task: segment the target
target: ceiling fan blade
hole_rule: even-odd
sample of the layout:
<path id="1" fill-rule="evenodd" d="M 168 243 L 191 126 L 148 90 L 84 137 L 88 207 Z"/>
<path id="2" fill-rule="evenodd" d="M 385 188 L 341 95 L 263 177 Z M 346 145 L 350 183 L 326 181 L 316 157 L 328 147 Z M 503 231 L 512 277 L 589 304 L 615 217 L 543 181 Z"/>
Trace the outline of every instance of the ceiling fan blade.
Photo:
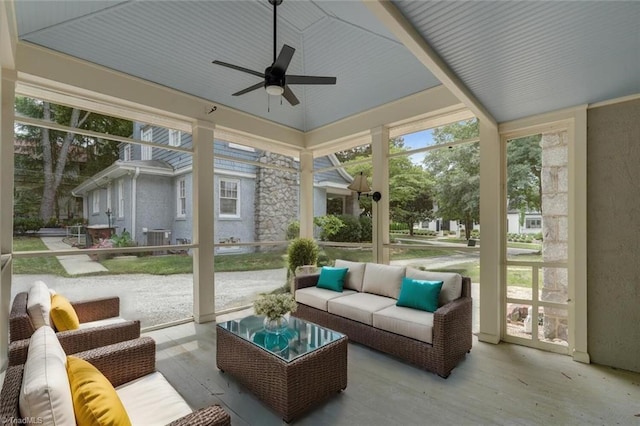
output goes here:
<path id="1" fill-rule="evenodd" d="M 227 63 L 222 61 L 214 60 L 212 63 L 240 71 L 253 75 L 263 78 L 265 78 L 265 77 L 264 73 L 257 72 L 250 69 Z"/>
<path id="2" fill-rule="evenodd" d="M 272 66 L 272 73 L 273 73 L 279 76 L 284 75 L 289 65 L 295 51 L 295 49 L 285 44 L 282 48 L 276 60 Z"/>
<path id="3" fill-rule="evenodd" d="M 295 84 L 318 85 L 331 85 L 336 84 L 337 79 L 334 77 L 308 76 L 294 75 L 286 75 L 286 84 Z"/>
<path id="4" fill-rule="evenodd" d="M 288 85 L 285 85 L 284 88 L 283 97 L 293 106 L 298 105 L 299 101 L 295 95 L 290 89 Z"/>
<path id="5" fill-rule="evenodd" d="M 232 94 L 232 96 L 239 96 L 247 93 L 264 87 L 264 82 L 261 82 L 256 84 L 237 92 Z"/>

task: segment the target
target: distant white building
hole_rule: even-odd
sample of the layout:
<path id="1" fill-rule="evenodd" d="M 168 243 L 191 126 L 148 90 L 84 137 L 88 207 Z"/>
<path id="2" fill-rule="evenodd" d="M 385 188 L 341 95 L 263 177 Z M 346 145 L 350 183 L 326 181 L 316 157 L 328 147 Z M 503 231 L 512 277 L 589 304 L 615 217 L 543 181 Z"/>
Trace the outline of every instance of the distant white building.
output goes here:
<path id="1" fill-rule="evenodd" d="M 542 231 L 542 214 L 539 212 L 526 212 L 523 225 L 520 224 L 520 212 L 516 211 L 509 211 L 507 214 L 507 233 L 522 234 L 534 234 Z"/>

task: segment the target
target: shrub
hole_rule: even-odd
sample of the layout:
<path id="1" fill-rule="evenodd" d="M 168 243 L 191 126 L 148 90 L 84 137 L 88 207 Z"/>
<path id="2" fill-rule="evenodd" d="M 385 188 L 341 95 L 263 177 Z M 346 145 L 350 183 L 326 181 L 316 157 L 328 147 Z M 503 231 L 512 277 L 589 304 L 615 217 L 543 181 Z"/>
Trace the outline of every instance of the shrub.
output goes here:
<path id="1" fill-rule="evenodd" d="M 29 232 L 35 232 L 39 230 L 44 226 L 44 222 L 42 219 L 35 217 L 14 217 L 13 224 L 13 231 L 15 235 L 23 235 Z"/>
<path id="2" fill-rule="evenodd" d="M 345 226 L 341 219 L 339 217 L 332 215 L 323 216 L 314 218 L 314 224 L 321 228 L 320 235 L 320 239 L 323 241 L 333 241 L 335 236 L 343 226 Z"/>
<path id="3" fill-rule="evenodd" d="M 342 221 L 343 225 L 333 236 L 332 241 L 341 242 L 359 242 L 361 239 L 361 227 L 359 219 L 357 217 L 350 215 L 339 215 L 338 218 Z"/>
<path id="4" fill-rule="evenodd" d="M 124 230 L 120 235 L 115 234 L 110 237 L 114 247 L 122 248 L 123 247 L 134 247 L 138 244 L 132 239 L 131 235 L 128 231 Z"/>
<path id="5" fill-rule="evenodd" d="M 393 231 L 397 231 L 408 230 L 408 228 L 407 224 L 395 222 L 393 222 L 389 224 L 389 229 Z"/>
<path id="6" fill-rule="evenodd" d="M 480 231 L 476 229 L 473 229 L 471 232 L 471 237 L 475 239 L 479 239 L 480 237 Z"/>
<path id="7" fill-rule="evenodd" d="M 319 248 L 315 240 L 308 238 L 297 238 L 290 243 L 288 249 L 288 261 L 289 273 L 293 275 L 297 267 L 305 265 L 314 265 L 317 261 L 319 252 Z"/>
<path id="8" fill-rule="evenodd" d="M 287 228 L 286 235 L 286 239 L 288 240 L 292 240 L 299 237 L 300 235 L 300 225 L 298 221 L 294 221 L 289 224 Z"/>
<path id="9" fill-rule="evenodd" d="M 361 227 L 360 240 L 358 241 L 365 242 L 372 242 L 372 218 L 368 216 L 359 216 L 360 229 Z"/>
<path id="10" fill-rule="evenodd" d="M 58 218 L 54 217 L 50 217 L 45 224 L 45 227 L 50 228 L 56 228 L 60 227 L 60 222 L 59 224 Z"/>

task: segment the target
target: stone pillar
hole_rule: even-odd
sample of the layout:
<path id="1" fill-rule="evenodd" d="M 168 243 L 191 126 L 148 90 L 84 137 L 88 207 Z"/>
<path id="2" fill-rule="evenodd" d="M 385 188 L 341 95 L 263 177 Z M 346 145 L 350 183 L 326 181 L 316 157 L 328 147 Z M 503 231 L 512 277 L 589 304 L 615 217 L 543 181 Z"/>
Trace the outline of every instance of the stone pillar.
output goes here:
<path id="1" fill-rule="evenodd" d="M 298 219 L 299 202 L 298 189 L 298 181 L 296 173 L 262 166 L 258 171 L 256 180 L 255 223 L 255 240 L 259 242 L 266 241 L 281 241 L 286 239 L 286 231 L 289 224 L 293 221 Z M 266 152 L 257 160 L 261 163 L 290 168 L 295 168 L 294 159 L 283 155 Z"/>
<path id="2" fill-rule="evenodd" d="M 546 133 L 542 135 L 541 143 L 542 149 L 542 171 L 541 175 L 542 197 L 542 213 L 543 235 L 542 255 L 544 262 L 561 262 L 566 263 L 568 259 L 568 200 L 569 192 L 568 177 L 568 135 L 566 131 L 554 133 Z M 566 303 L 568 298 L 568 268 L 552 268 L 544 267 L 543 272 L 543 280 L 541 296 L 542 301 Z M 544 318 L 543 327 L 545 339 L 555 339 L 568 340 L 568 309 L 544 308 Z"/>

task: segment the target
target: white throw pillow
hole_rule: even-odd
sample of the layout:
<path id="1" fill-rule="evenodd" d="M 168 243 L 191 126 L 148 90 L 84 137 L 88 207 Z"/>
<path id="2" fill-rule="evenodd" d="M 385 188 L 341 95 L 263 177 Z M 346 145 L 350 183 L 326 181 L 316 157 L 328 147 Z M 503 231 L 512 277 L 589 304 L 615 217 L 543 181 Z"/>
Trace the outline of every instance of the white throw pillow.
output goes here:
<path id="1" fill-rule="evenodd" d="M 344 283 L 344 288 L 355 290 L 359 292 L 363 291 L 362 290 L 365 268 L 366 264 L 361 262 L 355 262 L 337 259 L 336 259 L 335 263 L 335 267 L 342 268 L 346 267 L 348 270 Z"/>
<path id="2" fill-rule="evenodd" d="M 38 329 L 44 325 L 50 326 L 51 295 L 47 286 L 43 281 L 35 281 L 30 288 L 28 292 L 27 305 L 27 311 L 35 329 Z"/>
<path id="3" fill-rule="evenodd" d="M 402 282 L 402 279 L 405 275 L 405 266 L 395 266 L 372 263 L 367 263 L 365 268 L 363 286 L 363 292 L 379 295 L 396 299 L 398 298 Z"/>
<path id="4" fill-rule="evenodd" d="M 443 285 L 440 292 L 438 306 L 442 306 L 461 297 L 462 289 L 462 276 L 457 273 L 440 272 L 430 271 L 424 271 L 413 268 L 407 268 L 406 275 L 409 278 L 421 280 L 438 281 L 443 281 Z"/>
<path id="5" fill-rule="evenodd" d="M 30 340 L 29 349 L 24 367 L 23 378 L 19 399 L 19 409 L 22 417 L 37 419 L 47 425 L 63 426 L 76 424 L 71 392 L 66 369 L 66 355 L 52 329 L 46 326 L 35 331 Z"/>

